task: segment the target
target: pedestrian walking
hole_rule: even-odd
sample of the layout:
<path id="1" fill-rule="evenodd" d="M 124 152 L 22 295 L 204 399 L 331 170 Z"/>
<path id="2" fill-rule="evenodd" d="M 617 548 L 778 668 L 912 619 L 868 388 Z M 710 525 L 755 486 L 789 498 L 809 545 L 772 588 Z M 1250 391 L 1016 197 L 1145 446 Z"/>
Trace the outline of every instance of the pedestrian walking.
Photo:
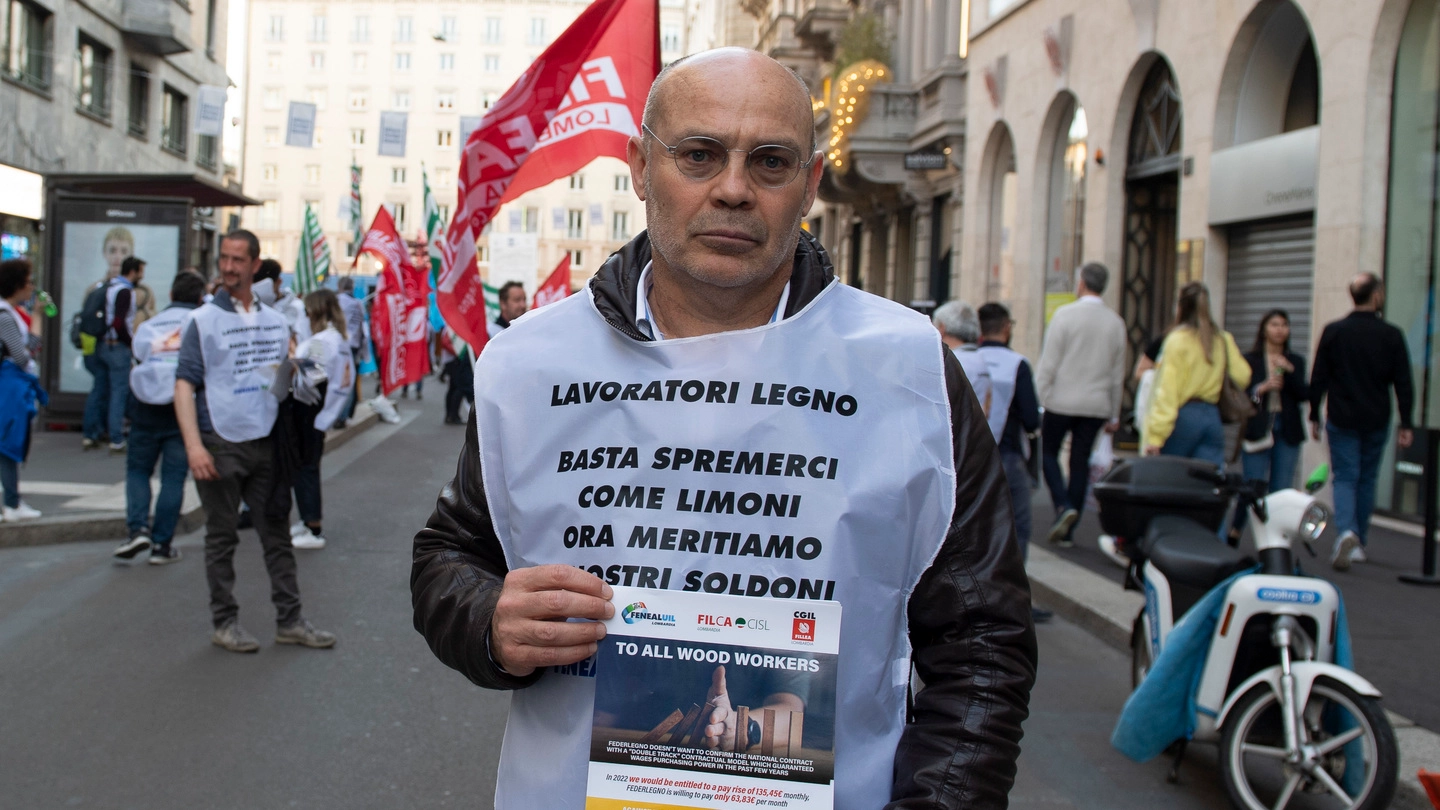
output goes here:
<path id="1" fill-rule="evenodd" d="M 440 381 L 448 383 L 445 404 L 445 411 L 444 423 L 451 425 L 465 424 L 460 415 L 461 402 L 468 402 L 473 410 L 474 396 L 474 386 L 473 363 L 468 345 L 464 344 L 455 332 L 447 326 L 439 335 L 441 367 Z"/>
<path id="2" fill-rule="evenodd" d="M 988 303 L 979 307 L 978 318 L 981 334 L 979 353 L 988 365 L 992 389 L 992 410 L 987 422 L 997 444 L 1014 515 L 1015 532 L 1022 559 L 1027 559 L 1032 529 L 1031 494 L 1035 486 L 1027 464 L 1029 449 L 1027 437 L 1041 427 L 1041 415 L 1032 372 L 1027 359 L 1010 348 L 1014 323 L 1007 308 L 997 303 Z M 1031 607 L 1032 619 L 1037 622 L 1049 621 L 1052 612 Z"/>
<path id="3" fill-rule="evenodd" d="M 1410 359 L 1403 332 L 1381 318 L 1386 293 L 1382 281 L 1372 273 L 1361 273 L 1348 287 L 1355 307 L 1348 316 L 1325 326 L 1318 344 L 1309 393 L 1312 436 L 1319 441 L 1322 422 L 1329 447 L 1333 477 L 1335 524 L 1338 534 L 1330 559 L 1335 570 L 1347 571 L 1352 562 L 1365 562 L 1369 523 L 1374 509 L 1379 465 L 1389 439 L 1392 401 L 1398 413 L 1400 426 L 1395 438 L 1402 450 L 1412 445 L 1414 392 Z"/>
<path id="4" fill-rule="evenodd" d="M 524 315 L 527 310 L 527 301 L 523 285 L 517 281 L 507 281 L 498 289 L 499 314 L 495 321 L 487 325 L 487 331 L 488 337 L 493 338 L 510 326 L 513 321 Z"/>
<path id="5" fill-rule="evenodd" d="M 1037 373 L 1037 385 L 1044 412 L 1041 435 L 1043 473 L 1057 517 L 1048 535 L 1049 542 L 1066 547 L 1073 545 L 1073 531 L 1084 509 L 1089 486 L 1089 461 L 1100 430 L 1113 433 L 1118 429 L 1125 374 L 1126 332 L 1123 320 L 1105 304 L 1101 297 L 1108 284 L 1109 269 L 1098 263 L 1088 263 L 1080 269 L 1075 301 L 1057 309 L 1049 323 Z M 1061 467 L 1059 455 L 1067 434 L 1070 440 L 1067 478 Z"/>
<path id="6" fill-rule="evenodd" d="M 42 513 L 24 502 L 19 492 L 19 465 L 25 462 L 29 453 L 32 419 L 37 412 L 36 401 L 46 399 L 38 380 L 38 365 L 33 357 L 41 345 L 40 337 L 32 332 L 30 317 L 21 306 L 34 295 L 33 268 L 28 259 L 16 258 L 0 262 L 0 486 L 3 490 L 3 502 L 0 506 L 0 522 L 12 523 L 40 518 Z"/>
<path id="7" fill-rule="evenodd" d="M 1003 807 L 1011 785 L 1036 660 L 1028 593 L 997 453 L 963 371 L 922 315 L 838 282 L 828 255 L 798 223 L 814 201 L 822 172 L 807 89 L 785 66 L 755 51 L 728 48 L 688 57 L 663 70 L 653 83 L 639 134 L 627 143 L 632 184 L 646 204 L 648 229 L 610 257 L 590 284 L 591 295 L 567 297 L 515 322 L 481 353 L 476 370 L 476 419 L 428 524 L 415 538 L 411 583 L 415 625 L 441 660 L 483 687 L 513 690 L 493 805 L 500 810 L 543 810 L 584 805 L 596 683 L 587 664 L 605 630 L 597 621 L 615 616 L 612 585 L 635 584 L 634 571 L 675 570 L 675 581 L 652 585 L 656 600 L 702 576 L 744 582 L 752 596 L 792 596 L 796 582 L 825 580 L 828 595 L 844 604 L 833 726 L 835 791 L 849 807 Z M 627 548 L 623 539 L 572 550 L 555 541 L 566 526 L 596 519 L 569 493 L 575 483 L 556 470 L 557 449 L 611 443 L 618 434 L 641 451 L 626 480 L 668 489 L 709 485 L 724 462 L 669 462 L 683 448 L 781 448 L 812 454 L 808 474 L 783 480 L 806 504 L 786 530 L 825 540 L 813 560 L 781 552 L 765 558 L 708 547 Z M 704 731 L 712 746 L 734 737 L 738 718 L 714 682 L 716 700 Z M 632 383 L 633 393 L 552 407 L 584 380 Z M 722 380 L 763 380 L 771 398 L 754 403 L 749 388 L 728 405 Z M 926 683 L 907 713 L 907 676 L 912 658 Z M 668 461 L 651 467 L 657 447 Z"/>
<path id="8" fill-rule="evenodd" d="M 134 287 L 144 276 L 145 261 L 129 255 L 121 263 L 120 272 L 105 288 L 104 333 L 97 342 L 95 353 L 97 374 L 86 404 L 87 415 L 97 422 L 103 421 L 109 437 L 109 449 L 112 454 L 125 453 L 124 421 L 129 397 L 129 374 L 131 366 L 131 345 L 136 316 Z M 85 436 L 98 444 L 100 436 Z"/>
<path id="9" fill-rule="evenodd" d="M 182 336 L 204 295 L 205 279 L 192 271 L 177 273 L 170 291 L 171 305 L 138 327 L 132 341 L 132 353 L 136 363 L 130 374 L 129 433 L 126 463 L 126 504 L 129 539 L 115 549 L 112 556 L 128 560 L 149 549 L 151 565 L 163 565 L 179 561 L 182 553 L 171 545 L 183 505 L 184 485 L 189 468 L 174 404 L 176 371 Z M 158 461 L 160 465 L 160 487 L 151 521 L 151 479 Z"/>
<path id="10" fill-rule="evenodd" d="M 1218 405 L 1227 373 L 1234 385 L 1244 390 L 1250 382 L 1250 368 L 1231 335 L 1218 327 L 1211 316 L 1208 288 L 1200 282 L 1191 282 L 1183 287 L 1179 294 L 1175 324 L 1164 339 L 1146 421 L 1144 453 L 1148 455 L 1171 455 L 1204 460 L 1221 467 L 1225 465 L 1225 436 Z"/>
<path id="11" fill-rule="evenodd" d="M 365 345 L 365 309 L 361 301 L 354 296 L 354 278 L 349 276 L 341 276 L 337 282 L 338 301 L 344 313 L 348 346 L 352 357 L 352 367 L 358 371 L 361 360 L 361 354 Z M 360 386 L 357 378 L 344 411 L 333 427 L 342 429 L 352 417 L 360 395 Z"/>
<path id="12" fill-rule="evenodd" d="M 979 352 L 980 334 L 981 330 L 977 313 L 970 304 L 959 301 L 952 301 L 938 307 L 932 315 L 932 321 L 941 334 L 942 341 L 954 354 L 966 375 L 987 419 L 991 411 L 992 392 L 988 364 Z"/>
<path id="13" fill-rule="evenodd" d="M 276 643 L 328 648 L 337 642 L 333 634 L 314 628 L 302 615 L 294 552 L 284 517 L 264 508 L 272 495 L 275 467 L 270 436 L 280 404 L 267 388 L 287 352 L 291 334 L 283 316 L 254 297 L 252 283 L 260 264 L 258 238 L 248 231 L 236 229 L 221 239 L 218 266 L 224 284 L 212 301 L 196 310 L 183 336 L 177 368 L 175 406 L 189 464 L 206 514 L 206 570 L 214 628 L 212 643 L 234 652 L 257 652 L 259 643 L 238 621 L 239 607 L 233 595 L 235 576 L 233 558 L 239 539 L 237 528 L 241 500 L 248 502 L 258 531 L 277 615 Z"/>
<path id="14" fill-rule="evenodd" d="M 355 367 L 349 344 L 345 315 L 335 291 L 321 289 L 310 293 L 303 299 L 312 336 L 297 346 L 295 357 L 311 359 L 326 371 L 327 387 L 323 404 L 313 423 L 311 441 L 319 450 L 301 464 L 294 474 L 295 503 L 301 519 L 290 528 L 293 547 L 303 549 L 320 549 L 326 546 L 322 522 L 321 459 L 323 455 L 324 435 L 337 421 L 350 399 L 355 385 Z"/>
<path id="15" fill-rule="evenodd" d="M 1295 487 L 1295 473 L 1306 431 L 1301 411 L 1301 405 L 1308 405 L 1309 392 L 1305 359 L 1290 350 L 1291 325 L 1288 313 L 1281 309 L 1271 309 L 1261 318 L 1253 348 L 1245 356 L 1251 370 L 1250 392 L 1257 413 L 1245 424 L 1242 439 L 1242 468 L 1245 479 L 1251 481 L 1266 481 L 1270 492 Z M 1232 544 L 1237 544 L 1248 519 L 1248 510 L 1239 510 L 1231 533 Z"/>

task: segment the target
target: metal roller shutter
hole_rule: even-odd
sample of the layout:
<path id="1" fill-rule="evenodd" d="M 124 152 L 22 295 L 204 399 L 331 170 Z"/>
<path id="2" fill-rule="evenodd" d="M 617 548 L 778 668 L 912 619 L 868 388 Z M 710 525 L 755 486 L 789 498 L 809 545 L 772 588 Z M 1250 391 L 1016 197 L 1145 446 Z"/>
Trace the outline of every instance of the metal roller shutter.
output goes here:
<path id="1" fill-rule="evenodd" d="M 1279 308 L 1288 311 L 1292 326 L 1291 349 L 1309 361 L 1311 348 L 1311 311 L 1314 258 L 1314 236 L 1313 217 L 1307 216 L 1230 227 L 1224 327 L 1233 334 L 1242 351 L 1248 351 L 1253 345 L 1261 317 L 1270 309 Z"/>

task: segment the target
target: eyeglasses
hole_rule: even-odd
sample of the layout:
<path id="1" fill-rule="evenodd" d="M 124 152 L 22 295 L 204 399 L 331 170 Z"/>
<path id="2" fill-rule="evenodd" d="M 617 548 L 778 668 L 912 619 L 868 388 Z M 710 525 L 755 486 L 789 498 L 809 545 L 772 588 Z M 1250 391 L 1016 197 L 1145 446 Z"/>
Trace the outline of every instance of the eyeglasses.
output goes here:
<path id="1" fill-rule="evenodd" d="M 729 153 L 738 152 L 746 155 L 746 168 L 751 178 L 759 185 L 766 188 L 781 188 L 792 182 L 802 169 L 807 169 L 814 160 L 802 162 L 800 153 L 793 148 L 781 145 L 762 145 L 750 150 L 729 149 L 718 140 L 701 136 L 686 137 L 673 146 L 667 144 L 646 125 L 641 128 L 659 142 L 674 160 L 677 167 L 684 176 L 694 180 L 708 180 L 718 175 L 727 166 Z"/>

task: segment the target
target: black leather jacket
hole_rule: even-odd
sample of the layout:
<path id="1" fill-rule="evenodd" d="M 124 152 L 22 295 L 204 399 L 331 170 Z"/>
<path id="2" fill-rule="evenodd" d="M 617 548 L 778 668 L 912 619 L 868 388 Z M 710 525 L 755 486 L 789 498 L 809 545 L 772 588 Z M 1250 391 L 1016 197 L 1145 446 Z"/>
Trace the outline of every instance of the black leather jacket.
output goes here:
<path id="1" fill-rule="evenodd" d="M 980 408 L 956 359 L 944 351 L 957 479 L 957 504 L 946 541 L 908 601 L 908 618 L 915 665 L 924 686 L 914 695 L 913 710 L 895 754 L 892 809 L 1006 808 L 1036 666 L 1036 642 L 1031 618 L 1028 582 L 1014 534 L 1011 504 L 998 452 Z M 542 677 L 541 671 L 523 679 L 499 671 L 488 654 L 488 629 L 507 569 L 502 549 L 492 524 L 482 483 L 475 422 L 472 414 L 454 479 L 443 488 L 427 525 L 415 538 L 411 584 L 415 626 L 439 659 L 480 686 L 495 689 L 522 689 Z M 589 284 L 599 309 L 613 327 L 635 340 L 645 340 L 634 328 L 634 302 L 640 274 L 651 254 L 647 236 L 643 233 L 609 259 Z M 806 233 L 797 248 L 786 318 L 805 307 L 834 277 L 824 250 Z"/>

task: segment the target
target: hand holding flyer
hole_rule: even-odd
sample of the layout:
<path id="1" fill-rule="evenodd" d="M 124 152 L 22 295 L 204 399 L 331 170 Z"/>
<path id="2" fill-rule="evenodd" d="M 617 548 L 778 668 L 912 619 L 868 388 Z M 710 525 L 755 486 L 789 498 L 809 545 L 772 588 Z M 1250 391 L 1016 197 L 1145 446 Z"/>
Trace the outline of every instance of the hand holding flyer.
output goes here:
<path id="1" fill-rule="evenodd" d="M 835 695 L 841 608 L 839 603 L 752 598 L 616 587 L 616 613 L 597 654 L 595 711 L 586 807 L 590 810 L 665 810 L 740 806 L 833 808 Z"/>

